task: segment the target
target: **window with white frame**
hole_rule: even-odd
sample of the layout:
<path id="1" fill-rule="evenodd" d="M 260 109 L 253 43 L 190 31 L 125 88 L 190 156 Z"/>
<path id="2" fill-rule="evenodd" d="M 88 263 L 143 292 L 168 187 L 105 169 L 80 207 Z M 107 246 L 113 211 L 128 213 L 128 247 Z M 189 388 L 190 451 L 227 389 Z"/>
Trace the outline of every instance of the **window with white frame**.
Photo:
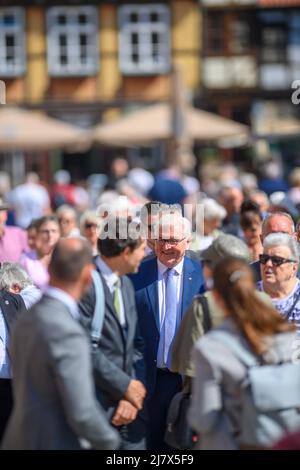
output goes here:
<path id="1" fill-rule="evenodd" d="M 12 77 L 17 76 L 23 73 L 25 68 L 24 51 L 24 12 L 22 8 L 15 7 L 17 8 L 0 8 L 0 77 Z"/>
<path id="2" fill-rule="evenodd" d="M 97 33 L 98 29 L 97 10 L 94 6 L 80 6 L 76 7 L 50 7 L 47 13 L 48 41 L 48 69 L 51 76 L 82 76 L 92 74 L 96 72 L 98 65 Z"/>
<path id="3" fill-rule="evenodd" d="M 121 71 L 125 74 L 151 74 L 164 73 L 169 70 L 170 62 L 170 38 L 169 40 L 170 20 L 169 9 L 166 5 L 156 4 L 136 5 L 138 4 L 130 4 L 119 8 L 119 42 L 120 64 Z"/>

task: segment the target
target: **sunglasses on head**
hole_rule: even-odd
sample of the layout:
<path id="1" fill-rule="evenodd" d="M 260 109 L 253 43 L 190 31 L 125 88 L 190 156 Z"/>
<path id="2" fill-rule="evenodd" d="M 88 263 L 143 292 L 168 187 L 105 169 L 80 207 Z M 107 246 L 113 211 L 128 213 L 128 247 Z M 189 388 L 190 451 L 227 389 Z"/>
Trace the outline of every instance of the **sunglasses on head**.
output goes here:
<path id="1" fill-rule="evenodd" d="M 284 258 L 279 256 L 263 254 L 259 256 L 259 260 L 260 264 L 264 264 L 264 265 L 270 260 L 274 266 L 279 266 L 285 263 L 291 263 L 289 262 L 297 263 L 297 261 L 296 260 Z"/>

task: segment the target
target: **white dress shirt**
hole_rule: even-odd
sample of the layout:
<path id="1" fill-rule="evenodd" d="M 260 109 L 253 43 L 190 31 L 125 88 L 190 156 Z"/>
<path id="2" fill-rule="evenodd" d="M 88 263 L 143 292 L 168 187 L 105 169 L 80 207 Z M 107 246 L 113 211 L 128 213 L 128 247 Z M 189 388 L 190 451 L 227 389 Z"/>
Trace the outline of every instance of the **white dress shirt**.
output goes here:
<path id="1" fill-rule="evenodd" d="M 114 296 L 114 292 L 116 287 L 116 283 L 121 280 L 120 279 L 118 275 L 110 269 L 110 268 L 103 260 L 100 256 L 98 257 L 97 257 L 95 262 L 103 277 L 112 295 L 113 298 Z M 119 292 L 120 317 L 120 324 L 123 326 L 127 325 L 126 324 L 126 319 L 123 298 L 122 293 L 120 287 Z"/>
<path id="2" fill-rule="evenodd" d="M 158 298 L 159 312 L 160 332 L 161 332 L 163 324 L 165 318 L 166 306 L 166 272 L 169 268 L 164 265 L 157 259 L 158 273 Z M 176 332 L 178 328 L 181 321 L 182 292 L 183 286 L 183 277 L 182 275 L 183 271 L 184 257 L 177 265 L 173 267 L 175 277 L 177 285 L 177 311 L 173 313 L 176 317 Z M 164 364 L 163 355 L 163 339 L 161 334 L 157 356 L 157 368 L 165 368 L 167 364 Z"/>

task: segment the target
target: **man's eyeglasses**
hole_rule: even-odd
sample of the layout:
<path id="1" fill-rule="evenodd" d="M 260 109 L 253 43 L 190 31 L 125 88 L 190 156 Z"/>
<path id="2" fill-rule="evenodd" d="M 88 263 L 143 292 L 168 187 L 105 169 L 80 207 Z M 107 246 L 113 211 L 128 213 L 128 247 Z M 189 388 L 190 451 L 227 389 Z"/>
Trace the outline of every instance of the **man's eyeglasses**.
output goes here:
<path id="1" fill-rule="evenodd" d="M 272 264 L 277 267 L 285 263 L 291 263 L 289 262 L 297 263 L 298 261 L 291 259 L 289 259 L 274 255 L 261 254 L 259 257 L 259 260 L 260 264 L 264 264 L 265 265 L 270 259 L 272 263 Z"/>
<path id="2" fill-rule="evenodd" d="M 158 239 L 157 242 L 158 243 L 162 245 L 165 244 L 169 244 L 175 246 L 179 245 L 183 240 L 185 240 L 186 237 L 183 238 L 179 240 L 175 239 Z"/>
<path id="3" fill-rule="evenodd" d="M 97 228 L 97 224 L 95 223 L 86 223 L 85 226 L 86 230 L 87 229 L 93 228 L 91 227 Z"/>

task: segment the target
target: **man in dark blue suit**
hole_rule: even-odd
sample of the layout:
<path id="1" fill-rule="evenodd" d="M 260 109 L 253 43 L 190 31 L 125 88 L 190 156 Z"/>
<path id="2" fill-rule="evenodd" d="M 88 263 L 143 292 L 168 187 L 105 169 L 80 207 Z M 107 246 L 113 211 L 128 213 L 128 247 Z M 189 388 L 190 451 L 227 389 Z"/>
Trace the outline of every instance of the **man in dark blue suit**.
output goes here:
<path id="1" fill-rule="evenodd" d="M 162 213 L 153 231 L 159 236 L 155 243 L 156 256 L 145 260 L 141 265 L 139 272 L 131 277 L 136 291 L 136 301 L 141 332 L 145 343 L 145 349 L 147 401 L 149 416 L 147 439 L 148 448 L 158 450 L 164 450 L 168 449 L 164 441 L 165 427 L 168 408 L 172 398 L 181 389 L 182 383 L 181 375 L 170 372 L 172 348 L 174 337 L 184 314 L 194 296 L 204 291 L 204 283 L 201 266 L 196 260 L 186 257 L 185 252 L 188 247 L 191 231 L 189 221 L 183 217 L 178 213 Z"/>

